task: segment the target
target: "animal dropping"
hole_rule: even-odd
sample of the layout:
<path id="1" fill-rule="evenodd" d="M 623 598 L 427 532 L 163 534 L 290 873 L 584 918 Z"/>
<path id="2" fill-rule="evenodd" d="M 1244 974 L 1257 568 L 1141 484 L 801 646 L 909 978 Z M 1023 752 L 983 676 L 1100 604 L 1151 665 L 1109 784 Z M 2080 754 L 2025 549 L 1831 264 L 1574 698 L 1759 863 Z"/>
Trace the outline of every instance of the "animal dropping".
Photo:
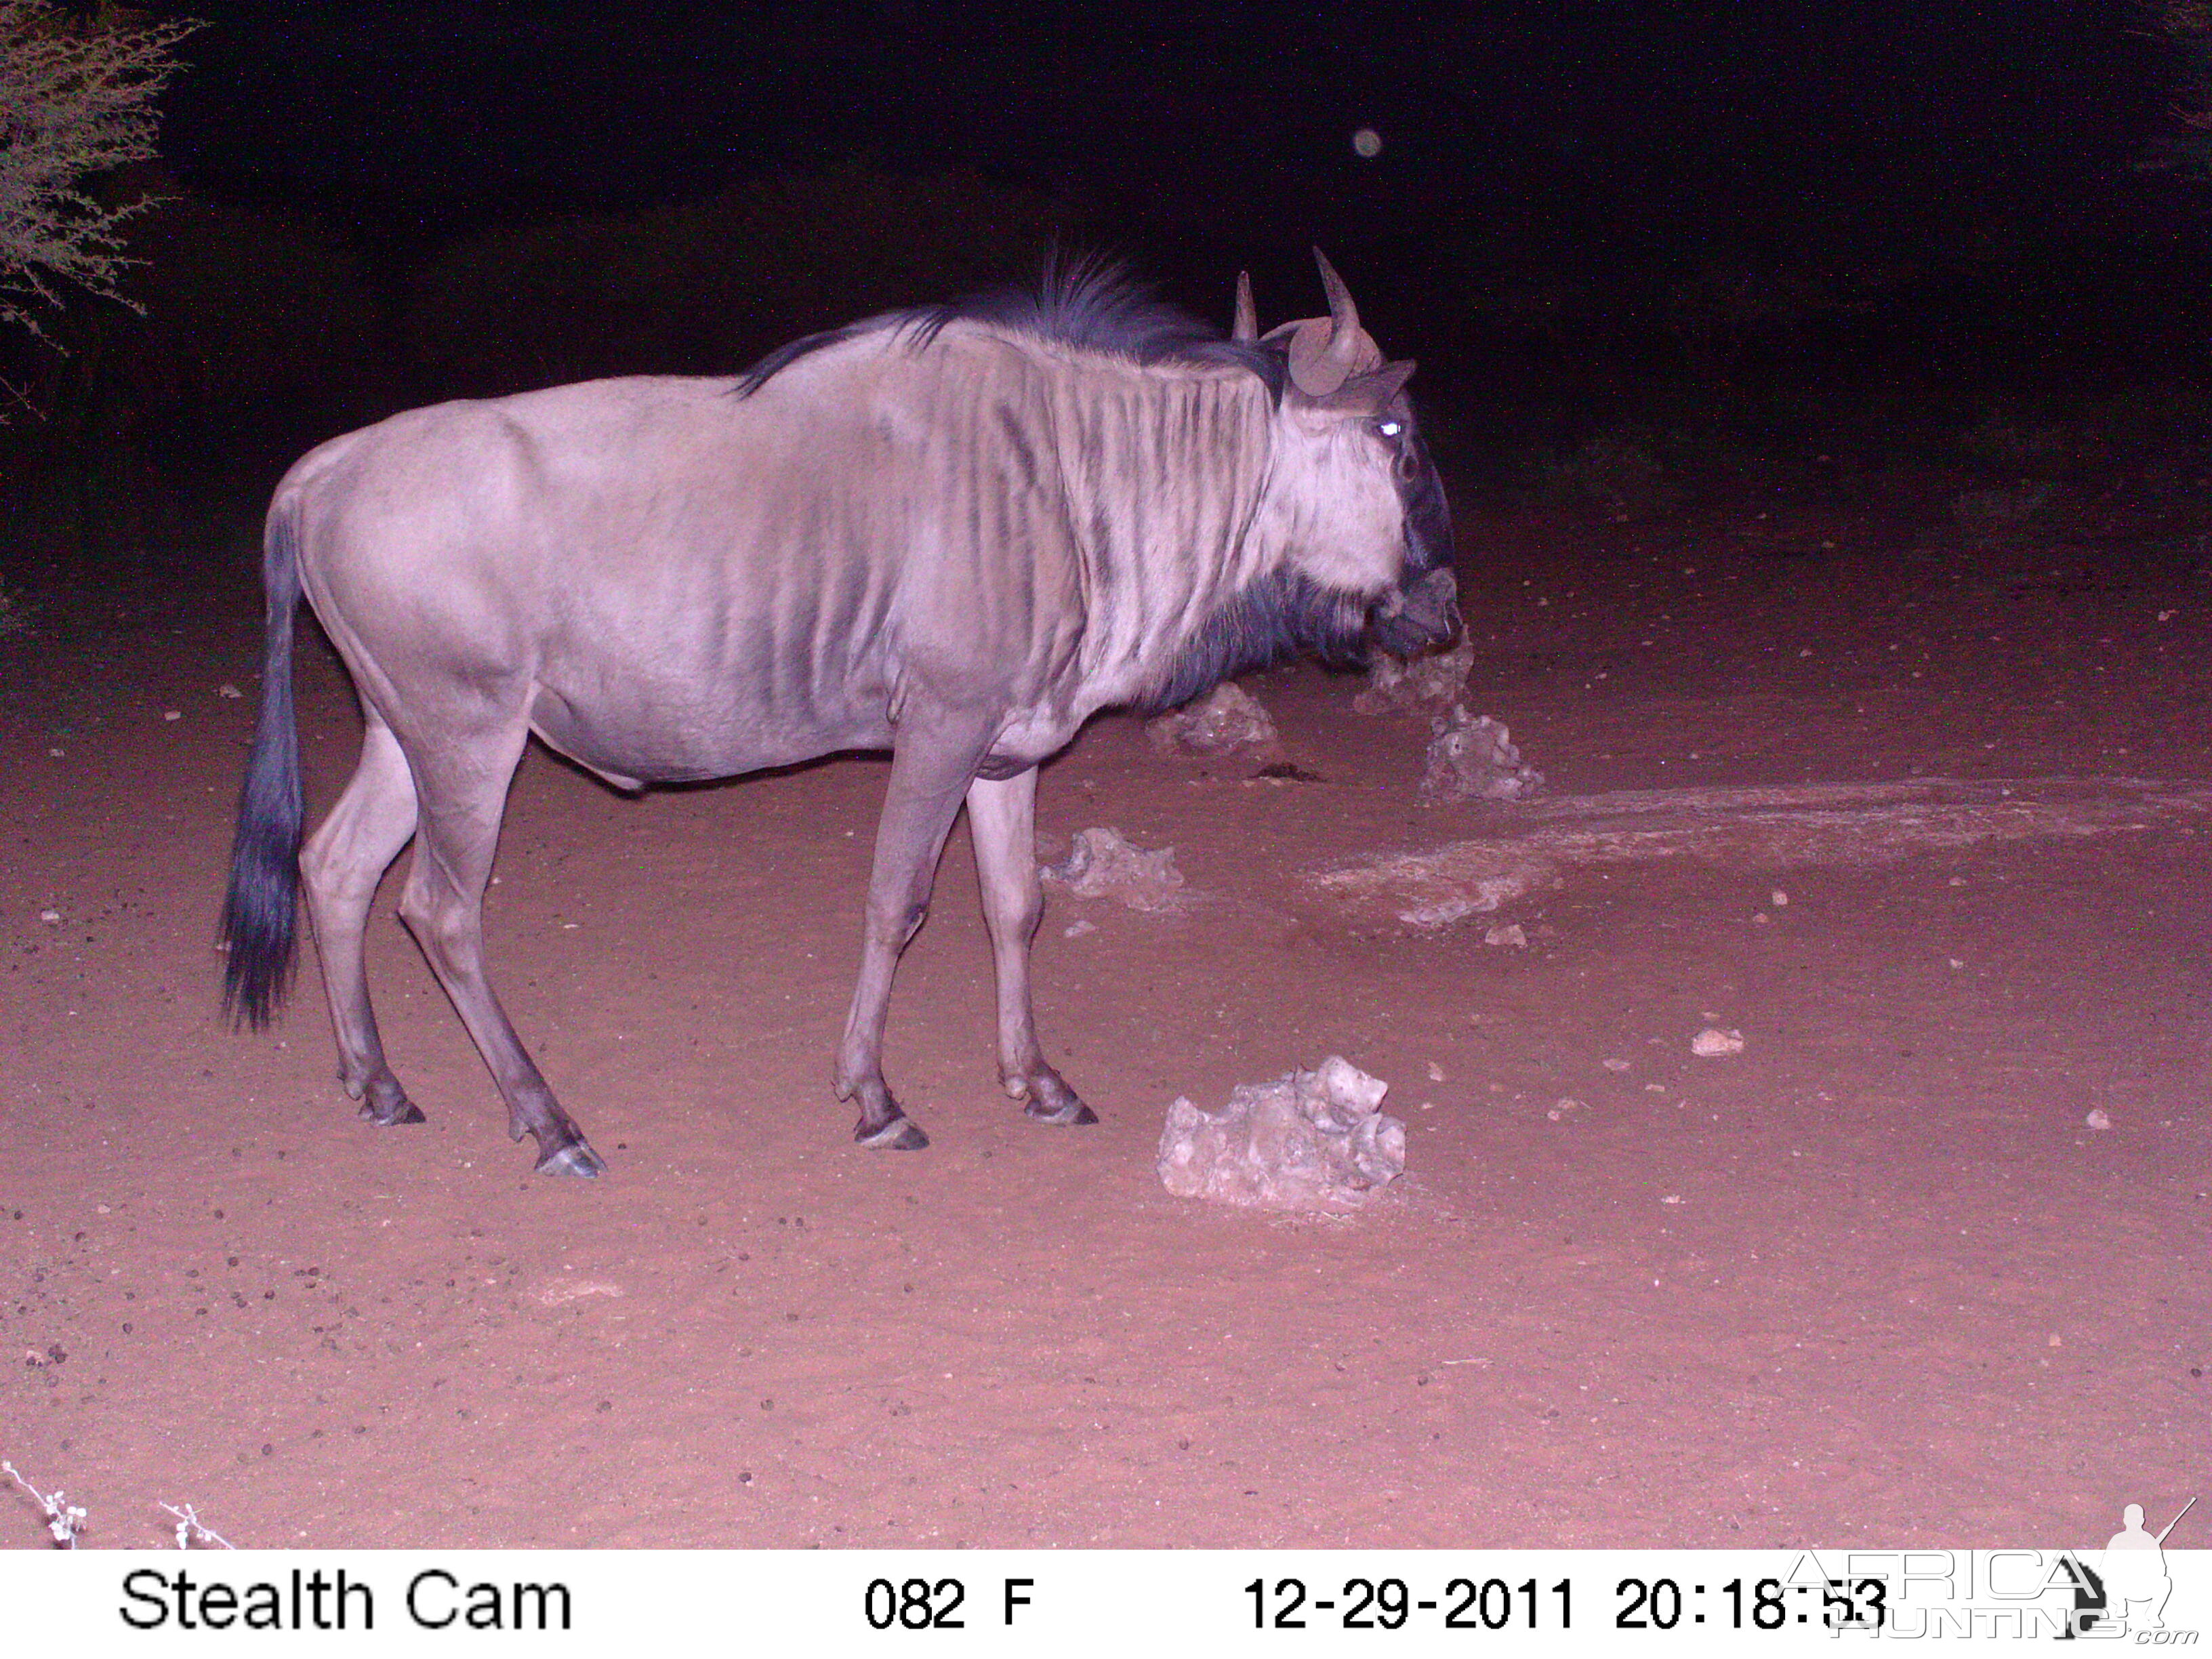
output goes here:
<path id="1" fill-rule="evenodd" d="M 1034 848 L 1036 771 L 1103 708 L 1175 709 L 1285 653 L 1417 655 L 1458 631 L 1449 507 L 1405 390 L 1414 364 L 1384 358 L 1336 271 L 1319 259 L 1328 311 L 1262 333 L 1243 281 L 1229 337 L 1147 299 L 1110 265 L 1052 268 L 1042 288 L 888 313 L 790 343 L 737 377 L 617 379 L 410 411 L 319 446 L 286 473 L 269 508 L 263 553 L 267 621 L 259 711 L 240 805 L 223 923 L 226 1007 L 243 1024 L 265 1026 L 287 988 L 305 887 L 347 1092 L 378 1125 L 423 1121 L 386 1057 L 369 996 L 362 940 L 378 878 L 410 839 L 417 845 L 398 908 L 497 1082 L 513 1137 L 533 1136 L 541 1171 L 593 1176 L 605 1168 L 499 1006 L 486 961 L 481 908 L 513 774 L 532 736 L 623 790 L 720 778 L 859 749 L 892 755 L 862 914 L 860 965 L 832 1078 L 869 1147 L 925 1146 L 883 1074 L 883 1036 L 897 959 L 927 915 L 941 848 L 965 804 L 998 978 L 999 1075 L 1035 1121 L 1075 1126 L 1097 1117 L 1042 1054 L 1031 1009 L 1027 955 L 1042 903 Z M 358 769 L 319 829 L 307 836 L 291 662 L 295 611 L 303 596 L 325 625 L 361 696 L 366 726 Z M 1176 887 L 1163 864 L 1151 883 L 1163 906 Z"/>
<path id="2" fill-rule="evenodd" d="M 1333 1055 L 1314 1071 L 1297 1071 L 1267 1085 L 1238 1085 L 1220 1112 L 1208 1113 L 1182 1097 L 1170 1106 L 1156 1160 L 1160 1178 L 1170 1193 L 1240 1206 L 1299 1211 L 1346 1211 L 1366 1206 L 1404 1171 L 1406 1125 L 1378 1109 L 1389 1085 Z"/>

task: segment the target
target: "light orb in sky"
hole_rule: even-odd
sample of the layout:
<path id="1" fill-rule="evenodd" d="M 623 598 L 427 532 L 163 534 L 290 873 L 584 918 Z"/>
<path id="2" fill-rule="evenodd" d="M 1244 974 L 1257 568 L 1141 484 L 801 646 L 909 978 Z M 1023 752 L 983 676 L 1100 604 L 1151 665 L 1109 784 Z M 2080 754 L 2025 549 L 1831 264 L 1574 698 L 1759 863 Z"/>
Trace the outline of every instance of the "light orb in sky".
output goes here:
<path id="1" fill-rule="evenodd" d="M 1355 131 L 1352 138 L 1352 146 L 1358 155 L 1370 160 L 1378 155 L 1382 146 L 1382 136 L 1371 127 L 1362 127 Z"/>

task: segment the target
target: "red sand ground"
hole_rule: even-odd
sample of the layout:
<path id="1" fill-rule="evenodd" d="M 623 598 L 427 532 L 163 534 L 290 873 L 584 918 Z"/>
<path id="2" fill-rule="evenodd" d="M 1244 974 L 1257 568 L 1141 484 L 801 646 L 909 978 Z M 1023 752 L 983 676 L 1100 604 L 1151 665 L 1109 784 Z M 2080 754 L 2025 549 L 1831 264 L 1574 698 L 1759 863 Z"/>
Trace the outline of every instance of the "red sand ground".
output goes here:
<path id="1" fill-rule="evenodd" d="M 214 919 L 252 699 L 258 624 L 244 594 L 0 642 L 0 1455 L 90 1509 L 89 1545 L 166 1542 L 168 1499 L 241 1544 L 340 1546 L 1296 1546 L 2097 1544 L 2128 1500 L 2166 1516 L 2205 1478 L 2212 1303 L 2207 1279 L 2209 825 L 1914 854 L 1884 870 L 1616 867 L 1515 909 L 1530 948 L 1486 947 L 1481 921 L 1431 938 L 1358 931 L 1291 878 L 1320 863 L 1495 831 L 1504 808 L 1417 806 L 1425 726 L 1351 713 L 1353 684 L 1300 668 L 1250 680 L 1316 783 L 1250 781 L 1241 767 L 1159 758 L 1126 718 L 1099 722 L 1044 778 L 1046 849 L 1091 823 L 1173 846 L 1203 905 L 1173 919 L 1055 897 L 1036 948 L 1047 1048 L 1105 1120 L 1083 1132 L 1031 1127 L 994 1088 L 988 959 L 962 836 L 894 1003 L 891 1079 L 935 1144 L 919 1156 L 859 1151 L 825 1080 L 848 988 L 881 764 L 862 761 L 628 801 L 537 751 L 517 783 L 489 915 L 495 978 L 555 1085 L 613 1169 L 597 1184 L 533 1178 L 476 1055 L 383 896 L 370 957 L 389 1049 L 428 1126 L 372 1129 L 341 1096 L 313 969 L 273 1036 L 234 1036 L 215 1018 Z M 1469 520 L 1462 532 L 1479 710 L 1499 714 L 1559 793 L 1725 783 L 2102 774 L 2212 779 L 2212 599 L 2172 538 L 2198 527 L 2087 489 L 2039 541 L 1971 549 L 1945 509 L 1956 483 L 1913 481 L 1632 522 L 1590 513 Z M 1402 1198 L 1350 1220 L 1299 1223 L 1170 1200 L 1151 1169 L 1164 1109 L 1340 1052 L 1390 1082 L 1412 1145 Z M 357 717 L 331 658 L 311 645 L 301 669 L 312 802 L 326 807 L 350 765 Z M 1707 1023 L 1744 1030 L 1741 1058 L 1693 1060 L 1688 1040 Z M 45 1542 L 32 1505 L 0 1500 L 0 1544 Z"/>

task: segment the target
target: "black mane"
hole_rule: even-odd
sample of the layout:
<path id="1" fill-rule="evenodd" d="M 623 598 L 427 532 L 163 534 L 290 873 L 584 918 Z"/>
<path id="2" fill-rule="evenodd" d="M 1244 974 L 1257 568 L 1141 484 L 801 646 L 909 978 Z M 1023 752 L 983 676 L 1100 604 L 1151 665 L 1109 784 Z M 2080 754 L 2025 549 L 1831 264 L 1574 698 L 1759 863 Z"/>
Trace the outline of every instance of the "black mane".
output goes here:
<path id="1" fill-rule="evenodd" d="M 1103 258 L 1061 258 L 1051 256 L 1035 289 L 1007 285 L 945 302 L 884 314 L 794 340 L 765 356 L 740 375 L 735 391 L 748 397 L 782 369 L 806 356 L 859 336 L 886 330 L 904 331 L 914 350 L 924 350 L 948 325 L 959 321 L 981 322 L 1036 339 L 1115 356 L 1144 365 L 1180 363 L 1241 366 L 1261 378 L 1278 401 L 1282 394 L 1287 361 L 1280 345 L 1236 343 L 1158 297 L 1118 261 Z"/>

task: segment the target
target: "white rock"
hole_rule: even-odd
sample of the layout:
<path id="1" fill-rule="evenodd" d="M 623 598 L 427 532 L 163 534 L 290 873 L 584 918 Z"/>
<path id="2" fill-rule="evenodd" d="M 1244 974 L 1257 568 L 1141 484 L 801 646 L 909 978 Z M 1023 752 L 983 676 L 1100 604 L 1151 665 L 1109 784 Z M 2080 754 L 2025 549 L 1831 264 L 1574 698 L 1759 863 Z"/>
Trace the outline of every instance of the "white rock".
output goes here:
<path id="1" fill-rule="evenodd" d="M 1518 924 L 1490 927 L 1485 931 L 1484 940 L 1486 945 L 1498 947 L 1527 948 L 1528 939 L 1524 929 Z"/>
<path id="2" fill-rule="evenodd" d="M 1148 739 L 1163 752 L 1176 751 L 1204 757 L 1218 757 L 1242 750 L 1268 750 L 1278 744 L 1275 726 L 1262 705 L 1233 682 L 1224 682 L 1204 697 L 1146 722 L 1145 729 Z"/>
<path id="3" fill-rule="evenodd" d="M 623 1288 L 613 1281 L 562 1276 L 556 1276 L 538 1280 L 531 1291 L 532 1297 L 542 1305 L 553 1307 L 589 1297 L 622 1297 L 625 1293 Z"/>
<path id="4" fill-rule="evenodd" d="M 1139 911 L 1164 912 L 1182 908 L 1184 878 L 1175 865 L 1173 848 L 1148 851 L 1134 845 L 1111 827 L 1092 827 L 1079 832 L 1068 858 L 1042 871 L 1043 878 L 1062 884 L 1072 896 L 1085 898 L 1112 897 Z"/>
<path id="5" fill-rule="evenodd" d="M 1334 1055 L 1313 1072 L 1296 1072 L 1267 1085 L 1237 1085 L 1223 1110 L 1209 1114 L 1182 1097 L 1170 1106 L 1157 1156 L 1157 1171 L 1170 1193 L 1241 1206 L 1311 1211 L 1341 1211 L 1363 1206 L 1404 1170 L 1406 1126 L 1378 1110 L 1389 1085 Z"/>
<path id="6" fill-rule="evenodd" d="M 1426 768 L 1419 787 L 1419 798 L 1425 805 L 1450 805 L 1473 799 L 1511 801 L 1528 800 L 1543 788 L 1544 776 L 1524 763 L 1506 726 L 1490 716 L 1472 717 L 1462 706 L 1455 705 L 1449 714 L 1432 720 L 1432 738 L 1426 752 Z"/>
<path id="7" fill-rule="evenodd" d="M 1731 1056 L 1743 1053 L 1746 1041 L 1739 1030 L 1708 1027 L 1700 1030 L 1692 1041 L 1691 1050 L 1695 1056 L 1706 1058 Z"/>
<path id="8" fill-rule="evenodd" d="M 1464 635 L 1449 652 L 1409 659 L 1378 651 L 1372 659 L 1368 686 L 1353 699 L 1356 712 L 1371 715 L 1431 712 L 1450 707 L 1462 695 L 1474 659 L 1472 636 Z"/>
<path id="9" fill-rule="evenodd" d="M 2085 1121 L 2087 1127 L 2094 1130 L 2102 1131 L 2108 1130 L 2112 1127 L 2108 1115 L 2100 1109 L 2094 1109 L 2087 1114 Z"/>
<path id="10" fill-rule="evenodd" d="M 223 700 L 235 700 L 242 697 L 242 692 L 234 684 L 225 682 L 217 688 L 217 696 Z"/>

